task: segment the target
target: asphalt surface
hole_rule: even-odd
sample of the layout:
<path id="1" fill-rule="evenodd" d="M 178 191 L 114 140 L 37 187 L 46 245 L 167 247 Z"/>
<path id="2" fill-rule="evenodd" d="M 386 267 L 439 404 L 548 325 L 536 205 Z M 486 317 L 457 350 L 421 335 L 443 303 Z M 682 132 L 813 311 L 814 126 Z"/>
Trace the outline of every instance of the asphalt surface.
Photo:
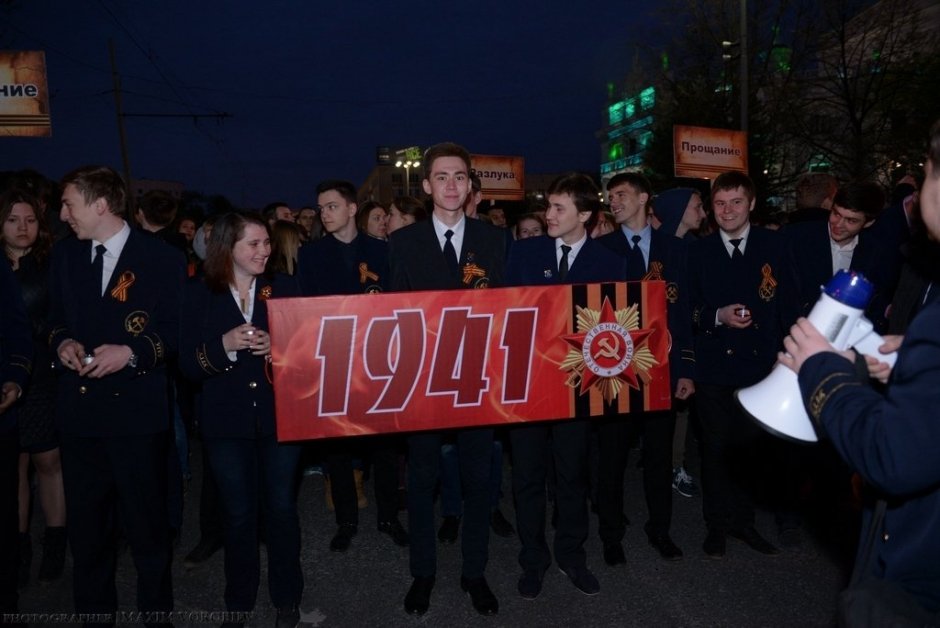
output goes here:
<path id="1" fill-rule="evenodd" d="M 600 581 L 601 591 L 597 596 L 583 596 L 555 567 L 547 573 L 541 596 L 528 602 L 516 593 L 518 540 L 491 535 L 487 580 L 501 603 L 498 616 L 480 617 L 459 587 L 460 545 L 438 545 L 438 574 L 429 612 L 420 618 L 405 614 L 402 600 L 410 584 L 407 548 L 399 548 L 376 530 L 371 482 L 365 486 L 371 502 L 360 514 L 359 532 L 347 553 L 330 552 L 327 545 L 335 531 L 334 515 L 325 508 L 323 476 L 304 476 L 299 498 L 303 539 L 302 560 L 306 584 L 301 610 L 301 626 L 626 626 L 834 626 L 836 599 L 849 574 L 845 548 L 854 542 L 850 524 L 841 538 L 823 540 L 816 523 L 807 523 L 801 544 L 776 556 L 764 556 L 729 537 L 727 555 L 721 560 L 708 559 L 700 548 L 705 535 L 700 497 L 685 498 L 674 493 L 673 540 L 686 552 L 682 561 L 666 562 L 648 545 L 642 526 L 646 518 L 641 473 L 632 454 L 625 489 L 627 514 L 631 521 L 624 543 L 628 564 L 615 569 L 604 565 L 595 516 L 587 544 L 588 564 Z M 178 626 L 219 625 L 219 617 L 208 613 L 224 611 L 223 551 L 191 571 L 183 567 L 183 558 L 198 540 L 199 447 L 195 447 L 191 464 L 196 475 L 187 492 L 184 530 L 175 551 L 173 574 Z M 70 557 L 63 577 L 46 585 L 35 583 L 41 534 L 41 513 L 33 520 L 34 558 L 31 584 L 20 591 L 20 611 L 31 615 L 30 626 L 61 625 L 64 616 L 50 619 L 47 614 L 66 614 L 72 611 Z M 121 611 L 134 612 L 136 577 L 130 556 L 125 552 L 117 569 Z M 249 626 L 274 626 L 275 613 L 267 594 L 264 552 L 262 548 L 262 584 Z M 776 527 L 771 512 L 758 511 L 757 528 L 771 541 L 776 541 Z M 512 499 L 503 498 L 503 512 L 513 522 Z M 504 476 L 504 495 L 511 496 L 509 465 Z M 698 466 L 691 446 L 689 469 L 698 478 Z M 831 512 L 819 515 L 822 522 L 834 516 Z M 407 513 L 401 512 L 402 523 L 407 525 Z"/>

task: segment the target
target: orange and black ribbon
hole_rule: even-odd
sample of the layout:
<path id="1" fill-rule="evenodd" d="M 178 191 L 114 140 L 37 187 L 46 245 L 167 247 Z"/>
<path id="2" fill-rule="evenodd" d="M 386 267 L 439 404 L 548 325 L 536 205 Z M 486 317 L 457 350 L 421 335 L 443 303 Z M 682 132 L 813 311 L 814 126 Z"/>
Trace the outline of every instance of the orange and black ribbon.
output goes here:
<path id="1" fill-rule="evenodd" d="M 136 278 L 133 272 L 129 271 L 124 271 L 120 276 L 117 283 L 110 293 L 113 298 L 122 303 L 127 301 L 128 295 L 128 290 L 135 282 Z"/>

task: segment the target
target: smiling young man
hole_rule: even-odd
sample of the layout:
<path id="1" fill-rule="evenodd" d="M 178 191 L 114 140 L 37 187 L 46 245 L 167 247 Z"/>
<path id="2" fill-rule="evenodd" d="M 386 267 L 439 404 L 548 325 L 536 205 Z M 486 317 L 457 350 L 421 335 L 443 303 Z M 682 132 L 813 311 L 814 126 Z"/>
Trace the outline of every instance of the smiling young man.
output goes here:
<path id="1" fill-rule="evenodd" d="M 848 183 L 839 188 L 833 200 L 827 223 L 816 221 L 799 223 L 784 229 L 796 267 L 800 286 L 801 312 L 807 315 L 819 297 L 821 287 L 839 270 L 852 270 L 861 273 L 875 285 L 876 293 L 865 313 L 878 331 L 883 332 L 887 325 L 886 309 L 891 300 L 898 270 L 894 262 L 895 258 L 869 229 L 879 217 L 885 204 L 885 193 L 878 184 L 871 182 Z"/>
<path id="2" fill-rule="evenodd" d="M 755 188 L 749 176 L 734 171 L 720 174 L 712 184 L 712 205 L 719 230 L 689 246 L 689 269 L 696 366 L 696 403 L 702 428 L 702 455 L 703 511 L 708 532 L 702 548 L 709 557 L 721 558 L 726 552 L 726 536 L 734 536 L 762 554 L 775 554 L 779 551 L 755 530 L 753 500 L 744 485 L 758 476 L 758 444 L 763 432 L 745 415 L 732 396 L 735 390 L 759 382 L 772 368 L 783 332 L 797 316 L 798 300 L 793 265 L 782 235 L 750 224 L 750 215 L 756 204 Z"/>
<path id="3" fill-rule="evenodd" d="M 659 280 L 667 282 L 667 324 L 672 340 L 669 357 L 671 384 L 676 400 L 686 400 L 694 393 L 693 372 L 694 363 L 688 299 L 686 243 L 670 234 L 652 228 L 649 222 L 649 205 L 653 190 L 647 178 L 639 173 L 621 173 L 611 178 L 607 185 L 611 208 L 618 228 L 597 241 L 626 258 L 626 273 L 619 278 L 626 281 Z M 644 527 L 648 541 L 666 561 L 679 560 L 683 554 L 670 537 L 672 510 L 672 447 L 676 418 L 674 409 L 662 412 L 634 413 L 606 418 L 598 424 L 599 444 L 598 504 L 599 532 L 604 548 L 605 562 L 612 567 L 626 564 L 622 541 L 625 535 L 623 491 L 624 474 L 632 435 L 639 429 L 644 433 L 644 491 L 650 517 Z"/>
<path id="4" fill-rule="evenodd" d="M 348 181 L 328 180 L 317 185 L 317 203 L 325 236 L 300 248 L 297 276 L 303 296 L 322 296 L 381 292 L 388 288 L 390 275 L 388 265 L 388 247 L 387 242 L 359 233 L 356 223 L 357 206 L 355 186 Z M 374 462 L 375 497 L 378 509 L 378 530 L 387 535 L 400 547 L 408 544 L 407 532 L 398 520 L 398 439 L 393 436 L 384 436 L 366 440 L 348 439 L 335 441 L 327 458 L 330 471 L 330 488 L 335 510 L 337 530 L 329 545 L 332 552 L 346 552 L 358 530 L 358 505 L 353 458 L 369 454 Z"/>
<path id="5" fill-rule="evenodd" d="M 182 255 L 164 243 L 130 228 L 124 219 L 126 193 L 122 178 L 111 168 L 92 166 L 72 171 L 63 180 L 61 217 L 77 235 L 59 242 L 53 253 L 51 274 L 50 348 L 56 353 L 60 371 L 56 412 L 60 431 L 69 538 L 74 564 L 73 594 L 77 613 L 112 613 L 117 610 L 114 566 L 117 557 L 115 515 L 119 508 L 121 524 L 138 573 L 138 608 L 142 611 L 171 611 L 173 606 L 170 569 L 171 552 L 167 499 L 167 462 L 170 444 L 170 418 L 166 395 L 165 359 L 177 349 L 181 287 L 184 273 Z"/>
<path id="6" fill-rule="evenodd" d="M 468 289 L 503 285 L 508 231 L 465 216 L 464 210 L 470 190 L 470 156 L 464 147 L 451 143 L 442 143 L 428 148 L 423 159 L 424 176 L 422 186 L 433 202 L 431 219 L 401 228 L 391 234 L 389 244 L 391 288 L 398 291 Z M 460 429 L 455 432 L 463 485 L 462 567 L 461 586 L 469 595 L 475 609 L 482 615 L 498 613 L 498 601 L 489 588 L 484 575 L 487 561 L 491 498 L 489 492 L 490 463 L 493 449 L 493 428 L 488 426 Z M 405 612 L 421 615 L 428 610 L 436 575 L 436 541 L 434 529 L 434 494 L 439 477 L 442 432 L 419 432 L 408 436 L 408 504 L 410 535 L 410 566 L 413 582 L 404 600 Z"/>
<path id="7" fill-rule="evenodd" d="M 554 560 L 579 591 L 587 595 L 597 594 L 600 589 L 598 580 L 587 567 L 584 545 L 589 529 L 587 502 L 588 492 L 588 443 L 591 423 L 585 418 L 519 426 L 509 430 L 513 453 L 513 484 L 518 532 L 522 546 L 518 559 L 523 572 L 518 582 L 518 593 L 525 599 L 535 599 L 541 591 L 543 576 L 553 560 L 545 535 L 546 494 L 545 490 L 549 456 L 554 462 L 556 477 L 555 510 L 558 516 L 553 547 Z M 527 238 L 514 243 L 507 264 L 507 284 L 517 286 L 613 282 L 621 280 L 624 274 L 624 259 L 589 237 L 588 232 L 602 207 L 595 184 L 585 175 L 573 173 L 557 178 L 548 189 L 549 206 L 546 213 L 548 235 Z"/>

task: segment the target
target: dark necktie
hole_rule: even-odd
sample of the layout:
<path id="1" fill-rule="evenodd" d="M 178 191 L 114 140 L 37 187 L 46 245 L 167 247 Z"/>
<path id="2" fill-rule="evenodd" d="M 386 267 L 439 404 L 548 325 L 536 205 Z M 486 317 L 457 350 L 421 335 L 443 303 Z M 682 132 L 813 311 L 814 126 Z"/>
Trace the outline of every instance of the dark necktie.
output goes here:
<path id="1" fill-rule="evenodd" d="M 565 280 L 569 270 L 569 260 L 568 256 L 573 247 L 562 244 L 560 248 L 562 252 L 561 258 L 559 264 L 559 278 L 561 281 Z"/>
<path id="2" fill-rule="evenodd" d="M 634 235 L 632 238 L 633 245 L 628 255 L 627 264 L 627 279 L 635 281 L 640 280 L 646 275 L 646 266 L 642 251 L 639 246 L 639 242 L 643 239 L 640 235 Z"/>
<path id="3" fill-rule="evenodd" d="M 95 247 L 95 256 L 91 265 L 91 274 L 99 295 L 103 292 L 102 287 L 103 263 L 103 257 L 107 249 L 103 244 L 100 244 Z"/>
<path id="4" fill-rule="evenodd" d="M 736 260 L 742 258 L 743 254 L 739 247 L 739 246 L 743 240 L 742 238 L 729 239 L 729 242 L 733 245 L 734 249 L 732 253 L 732 259 Z"/>
<path id="5" fill-rule="evenodd" d="M 449 271 L 454 278 L 459 278 L 459 268 L 457 256 L 455 248 L 451 240 L 454 234 L 452 230 L 448 229 L 445 233 L 446 242 L 443 247 L 443 254 Z"/>

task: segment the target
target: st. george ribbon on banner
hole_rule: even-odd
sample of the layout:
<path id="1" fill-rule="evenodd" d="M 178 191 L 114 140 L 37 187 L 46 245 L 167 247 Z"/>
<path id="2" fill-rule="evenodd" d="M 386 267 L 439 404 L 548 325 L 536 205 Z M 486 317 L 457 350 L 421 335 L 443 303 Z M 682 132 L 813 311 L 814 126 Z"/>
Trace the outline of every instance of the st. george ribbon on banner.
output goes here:
<path id="1" fill-rule="evenodd" d="M 668 355 L 671 340 L 666 325 L 666 288 L 662 281 L 473 290 L 370 294 L 343 296 L 267 300 L 272 341 L 273 375 L 279 441 L 286 441 L 562 419 L 668 409 L 671 401 Z"/>

